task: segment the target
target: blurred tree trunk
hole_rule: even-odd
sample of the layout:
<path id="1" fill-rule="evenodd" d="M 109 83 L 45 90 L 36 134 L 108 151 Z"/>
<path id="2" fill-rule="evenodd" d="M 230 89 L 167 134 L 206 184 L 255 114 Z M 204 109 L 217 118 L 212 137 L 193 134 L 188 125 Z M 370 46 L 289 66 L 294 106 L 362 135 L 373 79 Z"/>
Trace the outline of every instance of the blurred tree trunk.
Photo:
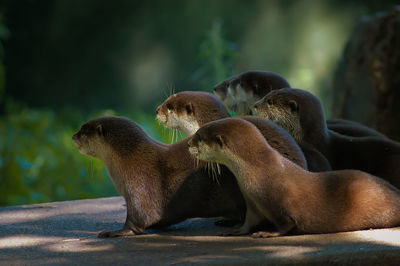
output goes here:
<path id="1" fill-rule="evenodd" d="M 344 118 L 357 121 L 374 128 L 391 138 L 396 140 L 400 140 L 400 7 L 396 7 L 389 13 L 384 14 L 380 13 L 373 16 L 362 19 L 351 36 L 346 46 L 343 57 L 340 62 L 335 74 L 334 83 L 334 93 L 332 109 L 332 116 L 338 118 Z"/>

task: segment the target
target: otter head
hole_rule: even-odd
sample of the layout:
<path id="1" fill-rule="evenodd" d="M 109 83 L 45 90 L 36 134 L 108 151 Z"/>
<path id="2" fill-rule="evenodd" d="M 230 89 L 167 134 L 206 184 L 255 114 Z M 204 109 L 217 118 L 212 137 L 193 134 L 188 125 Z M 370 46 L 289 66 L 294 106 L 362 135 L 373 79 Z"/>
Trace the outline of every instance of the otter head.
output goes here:
<path id="1" fill-rule="evenodd" d="M 262 71 L 248 71 L 230 78 L 222 82 L 214 87 L 214 92 L 223 102 L 228 108 L 240 115 L 245 115 L 252 114 L 253 104 L 272 90 L 278 89 L 291 86 L 282 76 L 272 72 Z"/>
<path id="2" fill-rule="evenodd" d="M 265 141 L 264 137 L 259 132 L 255 126 L 245 120 L 237 118 L 226 118 L 215 121 L 206 124 L 199 129 L 192 138 L 188 141 L 189 151 L 191 155 L 201 160 L 225 164 L 229 167 L 239 160 L 239 159 L 252 158 L 249 153 L 253 152 L 257 142 L 256 138 L 261 138 L 261 141 Z"/>
<path id="3" fill-rule="evenodd" d="M 74 134 L 72 138 L 75 145 L 82 154 L 102 159 L 111 154 L 118 154 L 122 156 L 125 156 L 133 152 L 137 144 L 141 143 L 143 138 L 147 135 L 142 131 L 140 127 L 130 120 L 126 118 L 118 117 L 103 117 L 101 118 L 93 119 L 83 124 L 78 132 Z"/>
<path id="4" fill-rule="evenodd" d="M 221 102 L 213 95 L 207 92 L 191 91 L 185 91 L 174 94 L 170 97 L 161 105 L 157 109 L 157 119 L 167 127 L 173 129 L 177 129 L 189 136 L 193 135 L 202 125 L 210 121 L 230 116 L 229 114 Z"/>
<path id="5" fill-rule="evenodd" d="M 156 109 L 157 119 L 166 127 L 172 129 L 176 129 L 181 131 L 188 135 L 192 135 L 199 127 L 196 119 L 194 114 L 195 110 L 190 98 L 184 93 L 176 93 L 171 96 L 162 104 Z"/>
<path id="6" fill-rule="evenodd" d="M 231 78 L 229 78 L 225 80 L 214 86 L 213 91 L 213 92 L 219 99 L 225 103 L 225 102 L 227 95 L 227 89 L 229 85 L 229 82 Z"/>
<path id="7" fill-rule="evenodd" d="M 73 141 L 75 145 L 79 150 L 80 153 L 90 156 L 94 157 L 99 158 L 101 153 L 102 148 L 100 148 L 104 145 L 103 134 L 103 129 L 102 125 L 98 123 L 94 123 L 93 121 L 89 121 L 81 126 L 79 131 L 73 135 Z"/>
<path id="8" fill-rule="evenodd" d="M 214 94 L 222 101 L 225 106 L 239 115 L 246 115 L 251 114 L 251 107 L 254 102 L 254 95 L 252 91 L 243 89 L 242 79 L 241 75 L 237 75 L 226 80 L 222 82 L 214 87 Z"/>
<path id="9" fill-rule="evenodd" d="M 312 131 L 324 124 L 324 121 L 322 109 L 319 99 L 309 92 L 298 89 L 285 88 L 272 91 L 254 104 L 254 110 L 255 114 L 270 120 L 278 124 L 291 134 L 297 142 L 301 143 L 306 135 L 309 136 L 309 131 Z"/>

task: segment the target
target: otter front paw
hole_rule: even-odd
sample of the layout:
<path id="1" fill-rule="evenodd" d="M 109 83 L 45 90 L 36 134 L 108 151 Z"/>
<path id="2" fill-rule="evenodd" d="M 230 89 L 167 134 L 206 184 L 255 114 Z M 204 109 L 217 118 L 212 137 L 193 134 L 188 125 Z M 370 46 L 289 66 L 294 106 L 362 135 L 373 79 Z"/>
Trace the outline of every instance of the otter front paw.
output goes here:
<path id="1" fill-rule="evenodd" d="M 251 235 L 251 237 L 256 238 L 267 238 L 280 236 L 282 234 L 279 232 L 274 232 L 258 231 L 260 232 L 256 232 Z"/>
<path id="2" fill-rule="evenodd" d="M 122 230 L 112 231 L 103 231 L 98 234 L 98 238 L 110 238 L 119 237 L 132 236 L 137 235 L 130 229 L 120 229 Z"/>

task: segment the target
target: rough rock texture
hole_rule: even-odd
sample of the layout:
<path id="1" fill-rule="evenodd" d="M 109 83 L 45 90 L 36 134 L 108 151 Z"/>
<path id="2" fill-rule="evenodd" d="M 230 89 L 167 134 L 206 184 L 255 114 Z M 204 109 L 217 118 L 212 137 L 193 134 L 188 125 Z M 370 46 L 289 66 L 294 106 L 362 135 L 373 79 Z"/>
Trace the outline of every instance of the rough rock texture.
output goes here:
<path id="1" fill-rule="evenodd" d="M 267 239 L 253 239 L 247 236 L 239 237 L 222 237 L 215 235 L 223 229 L 214 226 L 215 219 L 192 219 L 172 227 L 167 231 L 150 231 L 144 235 L 126 238 L 98 239 L 97 234 L 100 230 L 121 228 L 125 219 L 125 209 L 122 197 L 40 204 L 0 208 L 0 265 L 171 265 L 182 264 L 259 265 L 263 264 L 276 265 L 400 265 L 400 228 L 359 231 L 346 233 L 292 236 Z"/>
<path id="2" fill-rule="evenodd" d="M 357 121 L 374 128 L 392 138 L 396 140 L 400 140 L 400 114 L 399 110 L 400 102 L 400 7 L 396 7 L 390 12 L 385 14 L 381 13 L 362 19 L 351 36 L 345 48 L 344 54 L 336 72 L 334 80 L 334 97 L 332 107 L 332 116 L 338 118 L 344 118 Z"/>

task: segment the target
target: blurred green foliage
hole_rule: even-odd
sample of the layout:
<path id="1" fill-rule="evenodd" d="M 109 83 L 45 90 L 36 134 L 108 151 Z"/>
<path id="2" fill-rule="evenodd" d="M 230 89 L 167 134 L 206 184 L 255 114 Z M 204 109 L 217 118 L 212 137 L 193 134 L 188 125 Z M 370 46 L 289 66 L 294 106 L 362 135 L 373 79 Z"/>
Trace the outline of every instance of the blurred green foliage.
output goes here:
<path id="1" fill-rule="evenodd" d="M 100 161 L 86 156 L 79 155 L 71 140 L 71 136 L 78 128 L 77 121 L 83 120 L 78 113 L 64 112 L 57 114 L 49 110 L 38 110 L 29 108 L 11 101 L 7 101 L 5 116 L 0 117 L 0 130 L 1 134 L 0 141 L 0 205 L 10 205 L 62 200 L 88 198 L 100 195 L 116 195 L 115 189 L 108 178 Z"/>
<path id="2" fill-rule="evenodd" d="M 355 1 L 333 0 L 322 1 L 302 0 L 297 1 L 261 0 L 228 0 L 220 1 L 210 0 L 194 1 L 180 0 L 166 1 L 162 0 L 140 1 L 117 0 L 112 2 L 101 0 L 17 0 L 0 1 L 0 13 L 4 13 L 4 22 L 11 33 L 10 38 L 3 42 L 6 54 L 5 63 L 7 71 L 6 95 L 27 103 L 31 106 L 43 106 L 58 109 L 67 106 L 73 106 L 87 111 L 109 108 L 129 112 L 132 106 L 152 113 L 155 105 L 163 100 L 165 87 L 171 85 L 178 90 L 211 90 L 213 85 L 231 74 L 256 69 L 278 72 L 288 79 L 292 86 L 311 90 L 317 93 L 329 90 L 334 68 L 350 32 L 361 17 L 379 11 L 388 11 L 397 1 Z M 222 58 L 229 67 L 225 69 L 218 65 Z M 209 59 L 205 65 L 204 56 L 215 58 L 214 62 Z"/>
<path id="3" fill-rule="evenodd" d="M 78 111 L 66 110 L 56 112 L 44 109 L 32 109 L 10 100 L 7 101 L 5 114 L 0 117 L 0 206 L 89 198 L 118 195 L 101 161 L 97 159 L 80 154 L 72 141 L 72 136 L 88 118 L 110 115 L 115 115 L 114 111 L 108 110 L 85 116 Z M 169 131 L 163 129 L 154 118 L 142 113 L 135 113 L 135 120 L 153 137 L 166 143 L 170 140 Z"/>
<path id="4" fill-rule="evenodd" d="M 225 39 L 223 23 L 219 20 L 216 20 L 212 25 L 205 35 L 203 41 L 200 45 L 200 49 L 199 56 L 203 62 L 203 65 L 198 69 L 197 73 L 198 77 L 194 78 L 202 81 L 201 87 L 208 87 L 216 84 L 235 74 L 234 66 L 237 64 L 238 56 L 237 46 L 234 42 L 230 42 Z"/>

